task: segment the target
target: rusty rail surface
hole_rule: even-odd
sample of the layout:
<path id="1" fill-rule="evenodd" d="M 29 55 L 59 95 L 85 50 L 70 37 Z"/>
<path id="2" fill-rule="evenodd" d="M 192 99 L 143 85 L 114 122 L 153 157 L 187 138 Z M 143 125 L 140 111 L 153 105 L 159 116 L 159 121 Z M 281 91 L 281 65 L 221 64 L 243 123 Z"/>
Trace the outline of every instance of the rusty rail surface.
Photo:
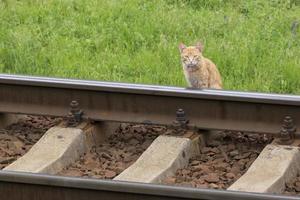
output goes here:
<path id="1" fill-rule="evenodd" d="M 153 184 L 147 184 L 128 182 L 124 182 L 108 180 L 78 178 L 55 176 L 7 171 L 0 171 L 0 199 L 11 200 L 17 200 L 21 199 L 26 200 L 51 200 L 55 199 L 60 200 L 94 200 L 98 199 L 105 200 L 135 200 L 139 199 L 146 200 L 190 200 L 194 199 L 207 200 L 294 200 L 300 198 L 288 196 L 239 192 L 207 189 L 201 189 L 186 187 L 178 187 Z"/>
<path id="2" fill-rule="evenodd" d="M 176 119 L 182 122 L 189 122 L 186 126 L 207 129 L 215 129 L 258 132 L 261 133 L 279 133 L 282 127 L 284 118 L 288 116 L 292 118 L 295 127 L 300 127 L 300 96 L 243 92 L 228 91 L 220 90 L 199 90 L 173 87 L 119 83 L 77 80 L 0 74 L 0 113 L 11 113 L 62 116 L 72 113 L 79 118 L 100 121 L 110 121 L 172 125 Z M 71 102 L 72 108 L 69 107 Z"/>

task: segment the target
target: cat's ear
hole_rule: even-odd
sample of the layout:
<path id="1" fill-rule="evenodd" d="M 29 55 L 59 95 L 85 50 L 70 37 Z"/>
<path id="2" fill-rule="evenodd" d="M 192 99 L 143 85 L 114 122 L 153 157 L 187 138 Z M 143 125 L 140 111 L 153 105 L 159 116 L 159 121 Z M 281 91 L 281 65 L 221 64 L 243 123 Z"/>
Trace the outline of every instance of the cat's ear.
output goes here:
<path id="1" fill-rule="evenodd" d="M 200 52 L 203 52 L 204 47 L 202 43 L 201 42 L 197 42 L 195 46 Z"/>
<path id="2" fill-rule="evenodd" d="M 181 44 L 180 42 L 179 47 L 180 52 L 182 52 L 186 47 L 182 42 Z"/>

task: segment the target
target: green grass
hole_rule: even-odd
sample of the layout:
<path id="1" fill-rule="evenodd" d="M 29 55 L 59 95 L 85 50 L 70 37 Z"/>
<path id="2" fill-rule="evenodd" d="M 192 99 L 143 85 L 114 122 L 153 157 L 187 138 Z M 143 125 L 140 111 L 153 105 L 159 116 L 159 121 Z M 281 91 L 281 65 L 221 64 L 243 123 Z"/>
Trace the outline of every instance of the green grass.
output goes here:
<path id="1" fill-rule="evenodd" d="M 0 73 L 8 73 L 114 81 L 168 85 L 185 86 L 178 50 L 178 43 L 182 41 L 189 45 L 200 40 L 206 45 L 204 55 L 214 61 L 220 69 L 226 89 L 249 91 L 253 91 L 300 94 L 300 0 L 124 0 L 0 0 Z M 299 26 L 291 30 L 294 22 L 299 22 Z"/>

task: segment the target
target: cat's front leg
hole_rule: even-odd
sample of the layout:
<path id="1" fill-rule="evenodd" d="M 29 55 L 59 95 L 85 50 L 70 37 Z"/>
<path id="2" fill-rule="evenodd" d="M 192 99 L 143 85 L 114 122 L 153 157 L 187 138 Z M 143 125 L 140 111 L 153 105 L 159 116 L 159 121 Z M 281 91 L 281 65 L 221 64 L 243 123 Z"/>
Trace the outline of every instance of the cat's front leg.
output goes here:
<path id="1" fill-rule="evenodd" d="M 187 86 L 186 89 L 193 90 L 200 90 L 201 88 L 194 87 L 190 86 Z"/>
<path id="2" fill-rule="evenodd" d="M 190 85 L 192 88 L 199 88 L 201 84 L 200 81 L 201 83 L 201 81 L 194 77 L 190 77 L 189 79 Z"/>
<path id="3" fill-rule="evenodd" d="M 193 82 L 196 84 L 186 87 L 188 89 L 198 90 L 206 88 L 207 88 L 209 87 L 205 84 L 198 81 L 196 82 L 198 83 Z"/>
<path id="4" fill-rule="evenodd" d="M 199 81 L 198 82 L 198 88 L 205 89 L 203 88 L 208 88 L 209 87 L 208 82 L 208 80 L 204 80 L 206 79 Z"/>

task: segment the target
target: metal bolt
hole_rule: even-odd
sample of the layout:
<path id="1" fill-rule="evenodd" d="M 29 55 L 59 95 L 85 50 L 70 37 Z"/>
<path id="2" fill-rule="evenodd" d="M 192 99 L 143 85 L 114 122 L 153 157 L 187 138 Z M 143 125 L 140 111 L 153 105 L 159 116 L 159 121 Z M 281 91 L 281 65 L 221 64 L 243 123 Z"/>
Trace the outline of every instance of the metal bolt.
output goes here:
<path id="1" fill-rule="evenodd" d="M 174 121 L 174 125 L 184 127 L 188 124 L 189 121 L 187 120 L 186 115 L 184 110 L 180 108 L 180 110 L 179 108 L 176 112 L 176 120 Z"/>
<path id="2" fill-rule="evenodd" d="M 72 102 L 71 100 L 70 107 L 70 111 L 68 115 L 68 124 L 69 126 L 73 126 L 73 127 L 77 125 L 81 120 L 81 119 L 83 112 L 79 107 L 79 103 L 75 100 L 73 100 Z"/>
<path id="3" fill-rule="evenodd" d="M 186 121 L 186 115 L 184 110 L 182 109 L 178 109 L 176 112 L 176 119 L 178 122 L 182 122 Z"/>
<path id="4" fill-rule="evenodd" d="M 283 121 L 283 124 L 280 133 L 280 139 L 279 143 L 282 144 L 288 145 L 293 143 L 294 141 L 296 130 L 296 128 L 293 122 L 293 120 L 290 116 L 286 116 Z"/>
<path id="5" fill-rule="evenodd" d="M 70 107 L 70 111 L 73 115 L 74 114 L 80 111 L 79 108 L 79 103 L 77 101 L 73 100 L 72 102 L 71 100 Z"/>

